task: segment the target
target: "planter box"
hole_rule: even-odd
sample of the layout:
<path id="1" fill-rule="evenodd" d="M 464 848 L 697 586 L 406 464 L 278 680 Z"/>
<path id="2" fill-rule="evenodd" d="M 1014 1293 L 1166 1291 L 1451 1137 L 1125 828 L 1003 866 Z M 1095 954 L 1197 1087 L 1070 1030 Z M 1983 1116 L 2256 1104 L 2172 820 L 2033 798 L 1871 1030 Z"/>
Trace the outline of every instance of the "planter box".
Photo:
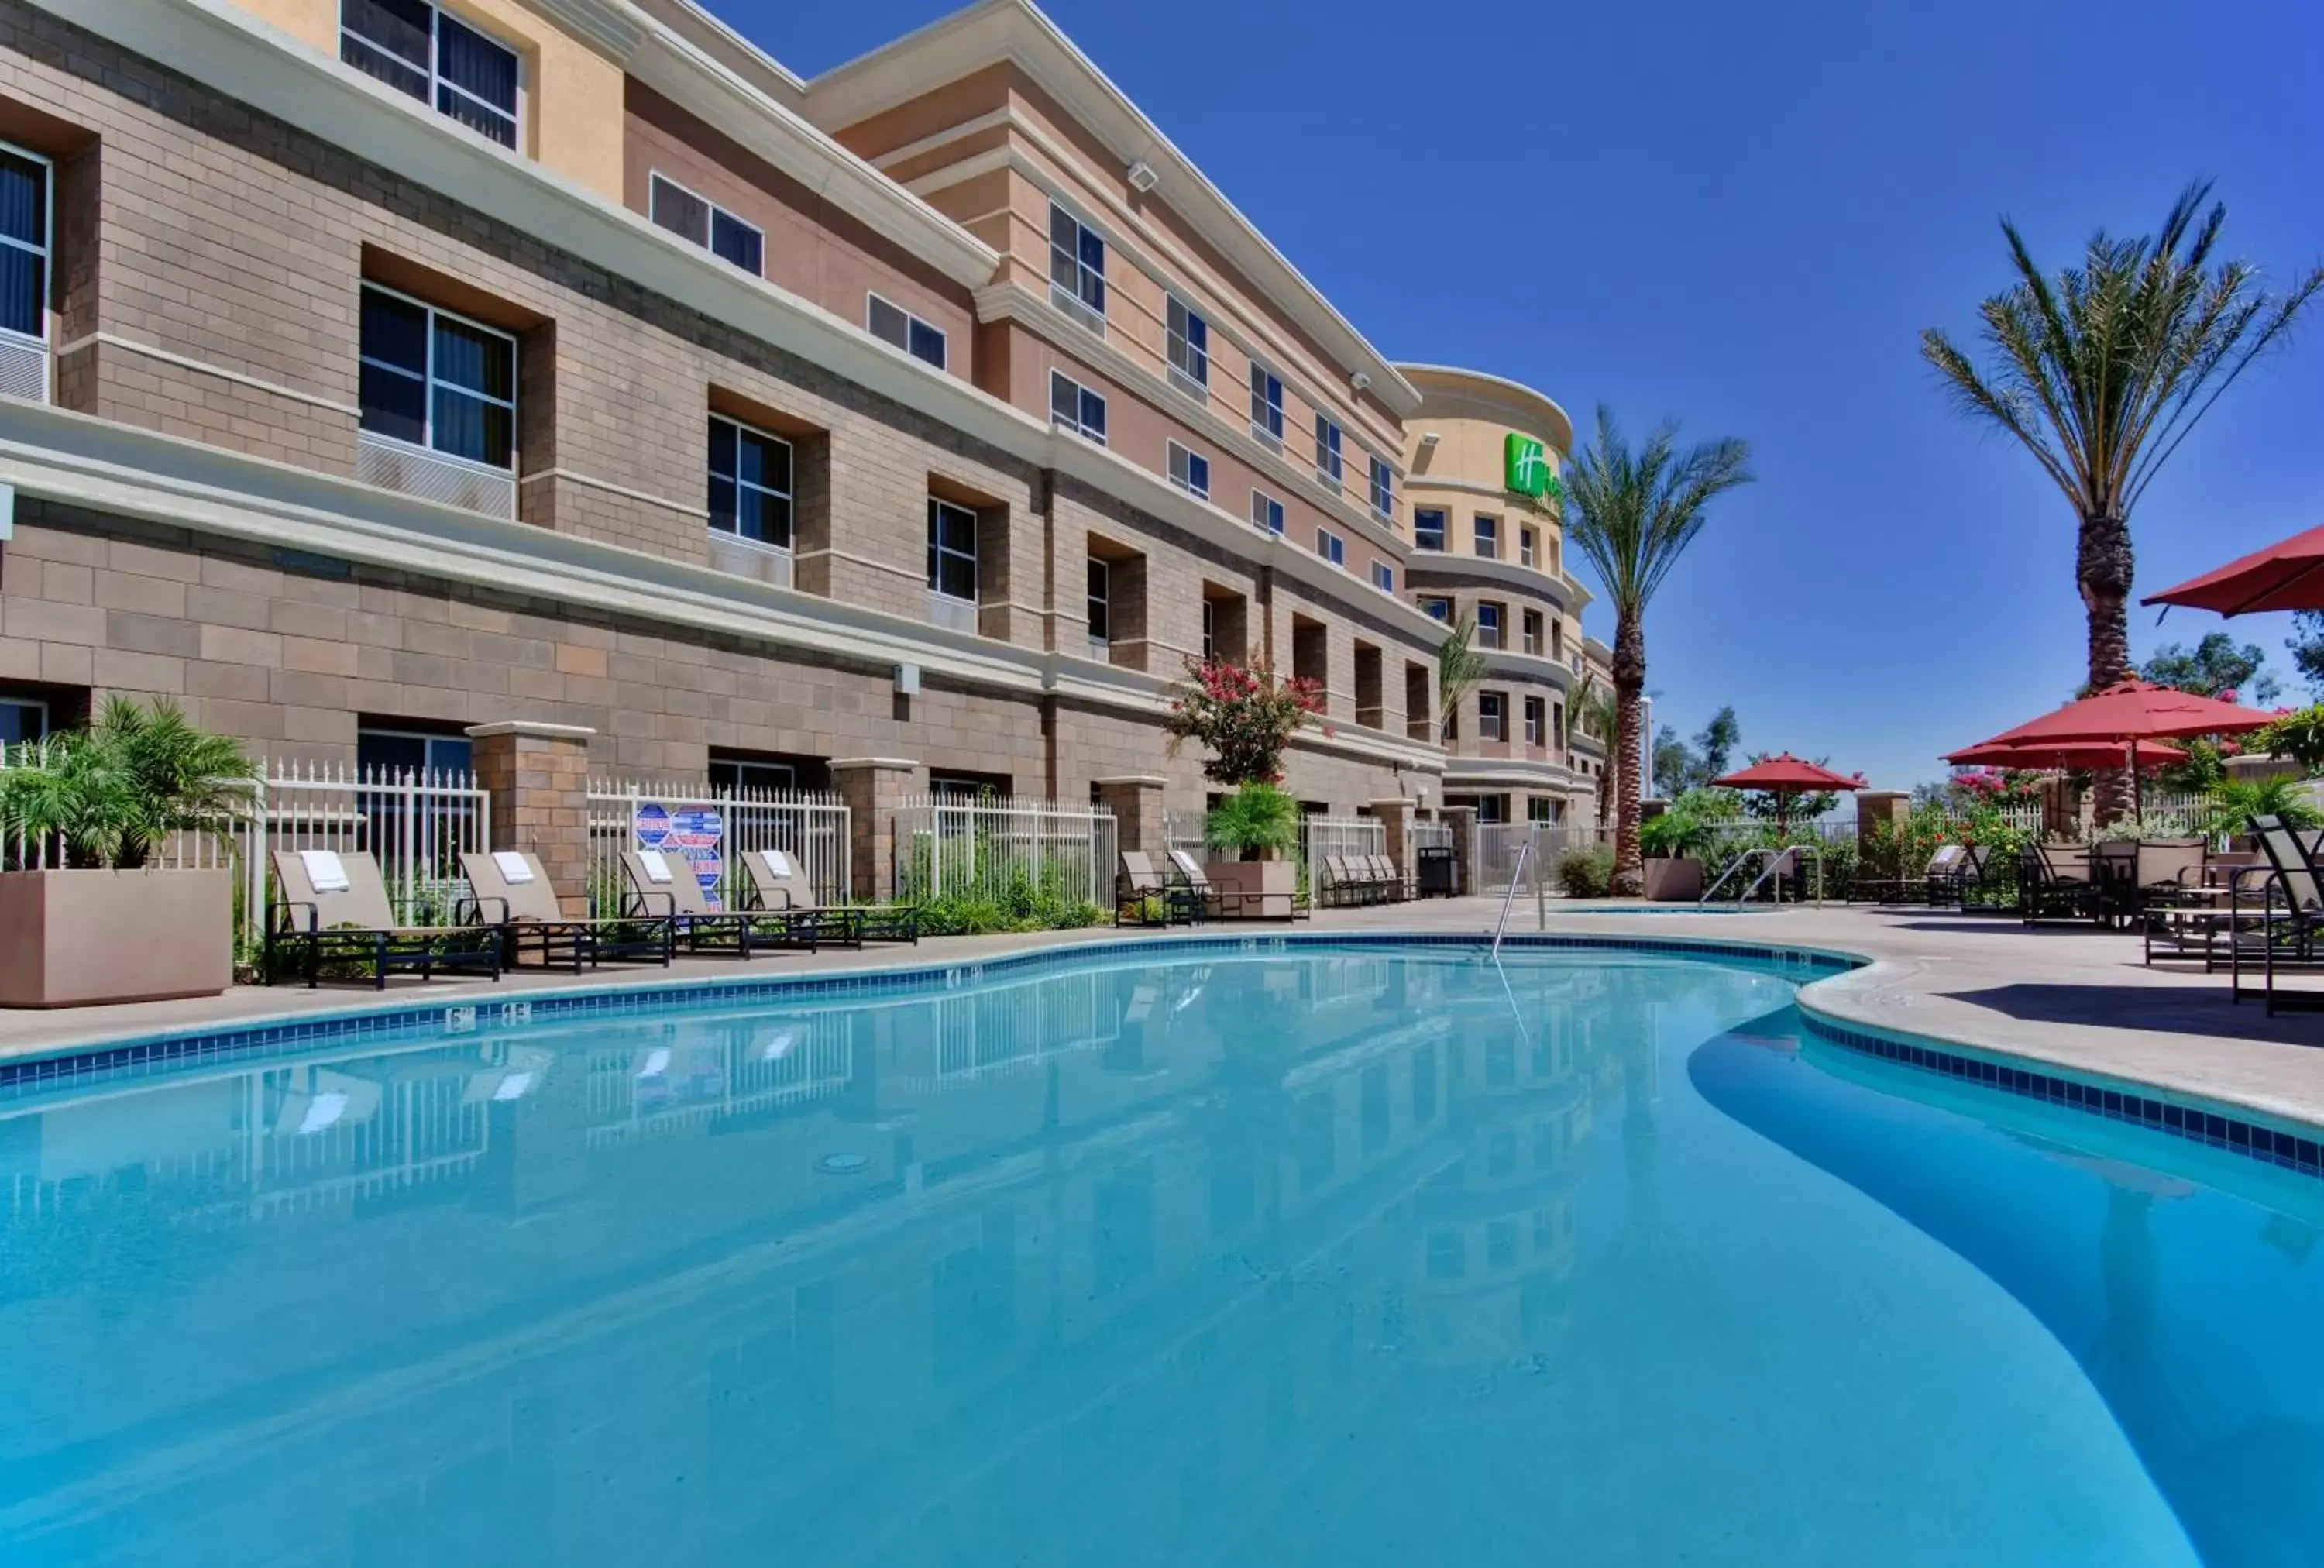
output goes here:
<path id="1" fill-rule="evenodd" d="M 0 1007 L 45 1008 L 217 994 L 227 989 L 232 980 L 233 872 L 221 869 L 199 871 L 45 871 L 0 873 Z"/>
<path id="2" fill-rule="evenodd" d="M 1212 861 L 1204 866 L 1204 874 L 1222 898 L 1213 918 L 1224 919 L 1288 919 L 1294 917 L 1298 868 L 1294 861 Z"/>
<path id="3" fill-rule="evenodd" d="M 1701 899 L 1704 884 L 1703 863 L 1698 859 L 1682 858 L 1648 859 L 1644 862 L 1644 898 L 1650 901 L 1692 902 Z"/>

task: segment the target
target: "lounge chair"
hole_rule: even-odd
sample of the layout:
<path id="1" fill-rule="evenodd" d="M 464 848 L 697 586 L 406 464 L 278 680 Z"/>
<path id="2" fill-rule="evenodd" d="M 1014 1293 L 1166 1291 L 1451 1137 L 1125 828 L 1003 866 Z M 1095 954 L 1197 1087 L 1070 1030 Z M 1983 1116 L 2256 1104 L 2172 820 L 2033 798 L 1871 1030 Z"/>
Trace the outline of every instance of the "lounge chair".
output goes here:
<path id="1" fill-rule="evenodd" d="M 391 970 L 415 970 L 424 982 L 439 972 L 483 973 L 498 981 L 502 969 L 502 944 L 480 926 L 410 927 L 396 918 L 374 857 L 366 852 L 311 849 L 272 853 L 278 899 L 269 906 L 260 978 L 270 986 L 278 979 L 278 958 L 286 947 L 300 956 L 298 970 L 310 990 L 317 986 L 322 964 L 342 962 L 371 964 L 374 987 L 383 991 Z"/>
<path id="2" fill-rule="evenodd" d="M 1326 854 L 1322 860 L 1315 885 L 1315 900 L 1327 905 L 1354 905 L 1370 902 L 1374 892 L 1367 879 L 1360 879 L 1351 870 L 1348 857 Z"/>
<path id="3" fill-rule="evenodd" d="M 1295 890 L 1289 895 L 1246 893 L 1239 890 L 1221 890 L 1210 882 L 1200 863 L 1185 850 L 1171 850 L 1169 857 L 1179 876 L 1185 896 L 1197 902 L 1205 913 L 1221 917 L 1292 919 L 1305 918 L 1310 911 L 1310 903 Z M 1279 915 L 1271 911 L 1268 906 L 1277 901 L 1286 905 Z M 1242 912 L 1248 908 L 1252 913 L 1247 917 Z"/>
<path id="4" fill-rule="evenodd" d="M 690 954 L 731 952 L 747 961 L 756 947 L 802 945 L 814 952 L 817 945 L 817 914 L 812 910 L 755 911 L 711 908 L 690 861 L 655 849 L 624 851 L 622 859 L 630 887 L 629 904 L 640 914 L 668 918 L 673 923 L 673 942 Z"/>
<path id="5" fill-rule="evenodd" d="M 1402 872 L 1392 857 L 1385 853 L 1364 857 L 1378 880 L 1387 899 L 1391 902 L 1407 901 L 1416 895 L 1413 881 Z"/>
<path id="6" fill-rule="evenodd" d="M 824 904 L 794 854 L 779 848 L 762 847 L 747 852 L 742 858 L 745 878 L 751 886 L 746 909 L 763 913 L 813 912 L 818 918 L 819 940 L 859 947 L 866 941 L 899 941 L 918 944 L 921 909 L 916 905 Z"/>
<path id="7" fill-rule="evenodd" d="M 2094 919 L 2099 912 L 2098 886 L 2092 879 L 2089 850 L 2079 846 L 2035 845 L 2025 848 L 2020 859 L 2019 914 L 2027 925 L 2048 919 Z"/>
<path id="8" fill-rule="evenodd" d="M 1150 856 L 1142 851 L 1124 851 L 1120 853 L 1115 891 L 1114 924 L 1118 926 L 1127 923 L 1144 925 L 1168 925 L 1176 913 L 1165 876 L 1152 865 Z"/>
<path id="9" fill-rule="evenodd" d="M 610 918 L 576 918 L 565 915 L 557 894 L 538 858 L 529 852 L 463 853 L 460 859 L 482 921 L 501 929 L 506 965 L 518 966 L 528 946 L 538 951 L 543 966 L 568 965 L 576 972 L 608 960 L 671 963 L 675 921 L 668 916 L 644 915 Z"/>
<path id="10" fill-rule="evenodd" d="M 2231 1000 L 2238 1003 L 2248 995 L 2262 995 L 2270 1017 L 2281 1008 L 2324 1009 L 2324 991 L 2277 992 L 2275 981 L 2279 968 L 2312 968 L 2317 963 L 2317 934 L 2324 928 L 2324 869 L 2319 869 L 2315 845 L 2277 816 L 2251 816 L 2249 826 L 2269 864 L 2265 874 L 2239 876 L 2236 899 L 2231 901 L 2228 936 L 2231 966 Z M 2241 980 L 2248 936 L 2261 950 L 2264 984 L 2257 992 L 2247 989 Z M 2254 883 L 2258 885 L 2257 909 L 2243 905 L 2240 893 Z"/>

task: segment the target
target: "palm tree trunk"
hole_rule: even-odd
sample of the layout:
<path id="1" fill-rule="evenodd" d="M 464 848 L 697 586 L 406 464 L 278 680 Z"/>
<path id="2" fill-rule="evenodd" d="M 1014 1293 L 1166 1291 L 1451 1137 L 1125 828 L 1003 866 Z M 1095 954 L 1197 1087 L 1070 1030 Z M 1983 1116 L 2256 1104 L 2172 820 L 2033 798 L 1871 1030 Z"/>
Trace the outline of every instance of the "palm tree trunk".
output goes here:
<path id="1" fill-rule="evenodd" d="M 2129 678 L 2133 673 L 2128 647 L 2126 605 L 2134 584 L 2135 562 L 2127 521 L 2112 509 L 2086 513 L 2080 530 L 2076 579 L 2086 608 L 2089 687 L 2093 691 Z M 2094 819 L 2102 826 L 2133 811 L 2135 779 L 2126 769 L 2099 770 L 2094 780 Z"/>
<path id="2" fill-rule="evenodd" d="M 1642 630 L 1635 617 L 1624 617 L 1618 624 L 1610 670 L 1616 694 L 1616 821 L 1615 869 L 1611 889 L 1618 896 L 1634 898 L 1643 895 L 1643 864 L 1639 839 L 1641 785 L 1641 703 L 1646 671 Z"/>

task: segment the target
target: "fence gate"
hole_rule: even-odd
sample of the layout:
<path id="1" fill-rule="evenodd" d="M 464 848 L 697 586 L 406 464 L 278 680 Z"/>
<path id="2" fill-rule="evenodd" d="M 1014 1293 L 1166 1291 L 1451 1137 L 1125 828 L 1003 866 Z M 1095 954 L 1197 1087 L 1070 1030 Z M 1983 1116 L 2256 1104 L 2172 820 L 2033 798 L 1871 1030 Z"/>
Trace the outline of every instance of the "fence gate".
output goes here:
<path id="1" fill-rule="evenodd" d="M 623 852 L 641 847 L 658 847 L 673 858 L 692 862 L 710 899 L 717 908 L 736 909 L 750 891 L 743 882 L 746 858 L 760 849 L 781 850 L 803 869 L 818 901 L 835 905 L 852 901 L 851 812 L 835 795 L 816 792 L 713 789 L 707 783 L 664 784 L 595 781 L 588 787 L 590 895 L 593 914 L 619 914 L 628 894 L 628 880 L 621 861 Z"/>
<path id="2" fill-rule="evenodd" d="M 1026 893 L 1110 908 L 1116 869 L 1116 822 L 1110 811 L 1038 800 L 937 797 L 908 801 L 898 808 L 894 820 L 896 898 L 918 902 L 955 895 L 993 899 Z"/>

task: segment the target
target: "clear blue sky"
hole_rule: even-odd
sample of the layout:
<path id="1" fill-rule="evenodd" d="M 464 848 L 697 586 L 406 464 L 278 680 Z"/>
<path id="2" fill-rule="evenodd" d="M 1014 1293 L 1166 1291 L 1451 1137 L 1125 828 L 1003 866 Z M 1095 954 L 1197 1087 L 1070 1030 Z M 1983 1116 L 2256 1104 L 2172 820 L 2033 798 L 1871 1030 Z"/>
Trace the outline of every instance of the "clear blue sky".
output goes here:
<path id="1" fill-rule="evenodd" d="M 1737 706 L 1747 748 L 1798 750 L 1897 788 L 1943 774 L 1936 756 L 2019 722 L 2070 695 L 2084 671 L 2083 615 L 2071 582 L 2074 517 L 2023 452 L 1952 415 L 1916 354 L 1923 327 L 1969 334 L 1977 301 L 2006 281 L 1996 219 L 2011 214 L 2053 267 L 2097 227 L 2147 233 L 2188 180 L 2209 175 L 2230 207 L 2227 248 L 2284 277 L 2324 254 L 2324 5 L 2263 0 L 2213 15 L 2181 0 L 1784 0 L 1762 7 L 1714 0 L 1546 8 L 1513 0 L 1443 0 L 1432 5 L 1182 0 L 1167 7 L 1053 0 L 1050 14 L 1385 354 L 1495 371 L 1549 392 L 1585 427 L 1601 400 L 1635 429 L 1671 414 L 1692 435 L 1747 438 L 1761 483 L 1724 504 L 1648 615 L 1649 681 L 1663 717 L 1690 734 L 1722 702 Z M 2288 352 L 2248 374 L 2176 457 L 2132 519 L 2144 593 L 2324 519 L 2324 312 Z M 811 75 L 953 9 L 940 0 L 857 0 L 840 7 L 711 0 L 723 15 L 796 70 Z M 2133 612 L 2135 651 L 2227 625 L 2288 676 L 2284 618 Z"/>

